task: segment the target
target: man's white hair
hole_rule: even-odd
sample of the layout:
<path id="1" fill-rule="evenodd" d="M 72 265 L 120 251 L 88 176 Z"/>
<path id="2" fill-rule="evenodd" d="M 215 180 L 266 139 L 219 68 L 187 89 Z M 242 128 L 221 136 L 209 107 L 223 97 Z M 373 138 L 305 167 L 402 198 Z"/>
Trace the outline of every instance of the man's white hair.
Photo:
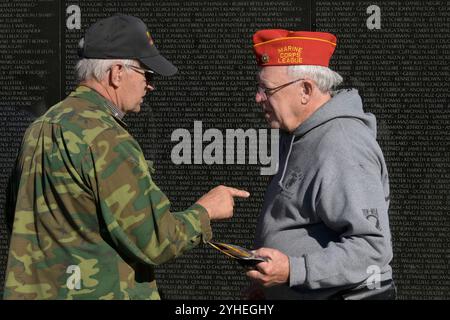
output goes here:
<path id="1" fill-rule="evenodd" d="M 83 58 L 78 61 L 75 68 L 77 76 L 79 81 L 83 81 L 93 79 L 100 81 L 104 79 L 109 69 L 115 64 L 121 64 L 125 66 L 131 66 L 129 65 L 139 66 L 139 62 L 135 60 L 125 59 L 99 59 L 87 58 Z M 79 43 L 79 47 L 83 48 L 84 43 L 84 39 L 81 39 Z M 127 67 L 125 70 L 128 71 Z"/>
<path id="2" fill-rule="evenodd" d="M 331 92 L 340 84 L 343 80 L 342 76 L 327 67 L 311 65 L 293 65 L 291 66 L 287 66 L 287 72 L 290 77 L 294 80 L 301 78 L 307 78 L 313 80 L 316 84 L 320 91 L 324 93 Z"/>

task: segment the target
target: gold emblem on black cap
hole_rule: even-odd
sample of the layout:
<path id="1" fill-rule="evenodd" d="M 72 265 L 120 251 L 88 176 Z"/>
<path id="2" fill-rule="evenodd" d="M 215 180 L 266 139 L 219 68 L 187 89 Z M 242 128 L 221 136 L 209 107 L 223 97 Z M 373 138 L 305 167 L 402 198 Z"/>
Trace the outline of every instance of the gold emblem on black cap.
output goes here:
<path id="1" fill-rule="evenodd" d="M 265 53 L 263 55 L 262 53 L 261 59 L 262 63 L 268 63 L 269 61 L 269 55 Z"/>

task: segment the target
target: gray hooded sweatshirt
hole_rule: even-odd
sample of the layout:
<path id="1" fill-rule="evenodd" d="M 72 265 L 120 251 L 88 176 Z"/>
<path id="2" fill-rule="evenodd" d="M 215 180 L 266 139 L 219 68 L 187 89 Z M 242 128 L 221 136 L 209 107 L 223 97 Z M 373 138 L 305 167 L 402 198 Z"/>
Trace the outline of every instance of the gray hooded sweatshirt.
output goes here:
<path id="1" fill-rule="evenodd" d="M 289 256 L 290 274 L 288 284 L 266 289 L 266 297 L 270 299 L 326 299 L 345 288 L 361 288 L 370 284 L 370 289 L 377 288 L 377 281 L 392 279 L 392 271 L 389 265 L 392 258 L 391 238 L 388 218 L 389 196 L 388 174 L 383 154 L 376 140 L 376 120 L 373 114 L 363 112 L 361 98 L 355 89 L 339 91 L 304 122 L 291 134 L 282 134 L 280 141 L 280 160 L 278 172 L 272 179 L 266 192 L 262 211 L 257 225 L 255 247 L 275 248 Z"/>

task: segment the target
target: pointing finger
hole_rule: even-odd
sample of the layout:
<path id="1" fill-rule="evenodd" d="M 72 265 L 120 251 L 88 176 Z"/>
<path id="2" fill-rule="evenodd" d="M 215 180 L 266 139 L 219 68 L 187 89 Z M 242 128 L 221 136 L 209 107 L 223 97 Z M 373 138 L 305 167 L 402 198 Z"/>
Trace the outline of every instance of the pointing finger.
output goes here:
<path id="1" fill-rule="evenodd" d="M 250 196 L 250 193 L 244 190 L 236 189 L 237 188 L 228 187 L 230 192 L 233 197 L 239 197 L 246 198 Z"/>

